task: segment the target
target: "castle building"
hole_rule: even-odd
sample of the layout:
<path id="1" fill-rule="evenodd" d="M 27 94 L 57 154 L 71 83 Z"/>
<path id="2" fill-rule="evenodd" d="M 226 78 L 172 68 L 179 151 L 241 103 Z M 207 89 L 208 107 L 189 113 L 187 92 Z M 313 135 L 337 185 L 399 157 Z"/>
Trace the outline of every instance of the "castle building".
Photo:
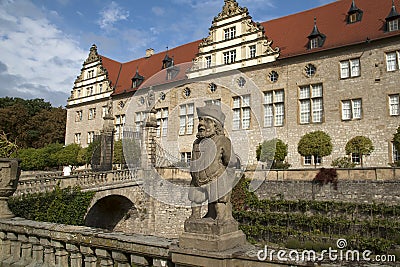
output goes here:
<path id="1" fill-rule="evenodd" d="M 390 0 L 342 0 L 303 12 L 260 23 L 253 21 L 247 8 L 241 6 L 234 0 L 225 0 L 222 10 L 213 20 L 207 37 L 157 54 L 153 49 L 148 49 L 144 57 L 121 63 L 98 54 L 97 47 L 93 45 L 77 79 L 67 103 L 66 144 L 77 143 L 86 147 L 103 128 L 103 118 L 108 112 L 114 116 L 115 140 L 123 138 L 125 132 L 141 132 L 147 112 L 149 95 L 154 94 L 157 125 L 157 142 L 165 154 L 182 161 L 189 161 L 197 126 L 196 107 L 211 103 L 219 103 L 226 114 L 225 128 L 233 143 L 235 151 L 243 163 L 256 164 L 256 146 L 266 139 L 277 138 L 288 144 L 287 162 L 294 168 L 312 167 L 315 162 L 322 167 L 329 167 L 334 159 L 347 156 L 357 165 L 361 160 L 359 154 L 346 155 L 345 146 L 355 136 L 366 136 L 373 142 L 374 151 L 364 159 L 364 166 L 387 166 L 400 158 L 392 143 L 393 135 L 400 124 L 400 23 L 399 2 Z M 324 131 L 332 138 L 333 148 L 331 155 L 323 158 L 303 157 L 297 152 L 297 145 L 304 134 L 318 130 Z"/>

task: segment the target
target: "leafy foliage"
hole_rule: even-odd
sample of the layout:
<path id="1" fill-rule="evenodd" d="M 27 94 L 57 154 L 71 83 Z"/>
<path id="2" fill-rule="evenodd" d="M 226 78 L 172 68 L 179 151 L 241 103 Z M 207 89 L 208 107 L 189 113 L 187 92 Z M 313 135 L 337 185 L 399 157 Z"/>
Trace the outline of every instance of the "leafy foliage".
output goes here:
<path id="1" fill-rule="evenodd" d="M 81 148 L 80 145 L 76 144 L 72 144 L 68 145 L 61 150 L 56 153 L 55 156 L 59 165 L 72 165 L 74 166 L 79 165 L 78 159 L 78 155 Z"/>
<path id="2" fill-rule="evenodd" d="M 82 192 L 79 187 L 60 189 L 58 186 L 54 191 L 50 192 L 27 195 L 19 197 L 11 197 L 8 202 L 10 209 L 16 216 L 25 218 L 30 220 L 50 222 L 72 225 L 84 225 L 84 217 L 92 199 L 95 193 L 93 192 Z"/>
<path id="3" fill-rule="evenodd" d="M 283 142 L 282 140 L 278 139 L 274 138 L 276 139 L 266 140 L 257 148 L 260 149 L 259 156 L 259 160 L 263 162 L 272 162 L 272 168 L 287 169 L 290 165 L 286 163 L 284 163 L 284 161 L 288 153 L 288 145 Z"/>
<path id="4" fill-rule="evenodd" d="M 0 132 L 0 158 L 7 158 L 11 156 L 17 149 L 18 148 L 16 144 L 8 140 L 7 136 L 4 132 Z"/>
<path id="5" fill-rule="evenodd" d="M 125 164 L 125 159 L 124 155 L 122 139 L 119 140 L 114 142 L 113 162 L 115 164 Z"/>
<path id="6" fill-rule="evenodd" d="M 321 186 L 331 183 L 332 184 L 334 189 L 337 190 L 338 180 L 337 176 L 338 176 L 336 169 L 330 168 L 332 169 L 328 169 L 322 168 L 321 169 L 313 180 L 313 182 L 318 184 Z"/>
<path id="7" fill-rule="evenodd" d="M 329 201 L 301 200 L 273 200 L 265 199 L 261 200 L 253 193 L 248 191 L 249 181 L 242 179 L 235 188 L 232 195 L 232 201 L 235 219 L 240 223 L 240 227 L 245 233 L 249 241 L 253 243 L 266 243 L 271 242 L 296 248 L 323 249 L 322 244 L 329 242 L 334 243 L 339 238 L 344 238 L 349 241 L 349 249 L 357 249 L 361 251 L 368 249 L 376 253 L 385 253 L 392 247 L 400 245 L 400 205 L 373 204 Z"/>
<path id="8" fill-rule="evenodd" d="M 355 166 L 355 164 L 347 157 L 339 157 L 332 161 L 331 165 L 334 167 L 339 168 L 354 168 Z"/>
<path id="9" fill-rule="evenodd" d="M 322 131 L 316 131 L 305 134 L 301 139 L 298 144 L 298 153 L 303 156 L 314 156 L 314 158 L 319 157 L 324 157 L 330 155 L 332 151 L 333 146 L 332 145 L 331 139 L 329 135 Z"/>
<path id="10" fill-rule="evenodd" d="M 371 154 L 374 150 L 374 147 L 372 142 L 368 137 L 362 136 L 356 136 L 347 142 L 345 149 L 347 155 L 354 153 L 359 154 L 361 158 L 361 166 L 363 166 L 363 156 Z"/>
<path id="11" fill-rule="evenodd" d="M 64 143 L 66 118 L 66 110 L 61 107 L 56 108 L 52 107 L 50 103 L 46 102 L 42 99 L 25 100 L 20 98 L 14 98 L 7 97 L 3 98 L 0 98 L 0 132 L 5 132 L 9 138 L 9 140 L 15 140 L 15 142 L 19 148 L 27 148 L 31 147 L 36 148 L 41 148 L 52 143 Z"/>

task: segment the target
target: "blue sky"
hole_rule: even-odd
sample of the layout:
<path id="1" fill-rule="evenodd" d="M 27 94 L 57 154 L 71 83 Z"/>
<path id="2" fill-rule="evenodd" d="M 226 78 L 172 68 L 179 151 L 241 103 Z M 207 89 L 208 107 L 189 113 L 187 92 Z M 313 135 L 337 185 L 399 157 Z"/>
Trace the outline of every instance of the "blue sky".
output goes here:
<path id="1" fill-rule="evenodd" d="M 86 0 L 82 1 L 72 0 L 0 0 L 0 97 L 9 96 L 27 98 L 42 98 L 56 106 L 65 106 L 74 81 L 80 70 L 92 44 L 96 44 L 100 54 L 121 62 L 125 62 L 144 56 L 146 48 L 153 48 L 157 52 L 164 51 L 167 46 L 171 48 L 206 37 L 213 18 L 220 12 L 224 2 L 223 0 L 153 0 L 145 1 L 123 0 Z M 333 0 L 237 0 L 240 6 L 247 6 L 254 21 L 261 22 L 320 6 L 335 1 Z"/>

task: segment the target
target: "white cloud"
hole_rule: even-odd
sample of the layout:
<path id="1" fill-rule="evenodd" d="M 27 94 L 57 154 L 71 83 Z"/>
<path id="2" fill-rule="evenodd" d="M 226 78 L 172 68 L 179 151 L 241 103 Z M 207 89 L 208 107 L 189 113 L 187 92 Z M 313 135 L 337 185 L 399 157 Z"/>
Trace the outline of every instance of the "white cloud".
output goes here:
<path id="1" fill-rule="evenodd" d="M 156 7 L 152 7 L 152 9 L 151 9 L 154 14 L 158 16 L 161 16 L 165 14 L 165 9 L 161 7 L 155 6 Z"/>
<path id="2" fill-rule="evenodd" d="M 1 49 L 0 58 L 1 65 L 0 78 L 0 97 L 7 96 L 12 96 L 28 98 L 42 98 L 53 103 L 53 105 L 65 105 L 68 96 L 73 86 L 74 80 L 79 73 L 80 67 L 88 52 L 79 48 L 78 43 L 61 31 L 46 19 L 46 15 L 51 16 L 50 11 L 41 10 L 35 6 L 28 0 L 16 0 L 12 2 L 0 2 L 0 45 Z"/>
<path id="3" fill-rule="evenodd" d="M 115 23 L 122 20 L 126 20 L 129 16 L 129 11 L 125 10 L 115 2 L 113 0 L 109 5 L 104 8 L 103 9 L 100 13 L 101 17 L 98 23 L 100 27 L 100 28 L 105 29 L 111 28 L 112 30 L 114 23 Z"/>

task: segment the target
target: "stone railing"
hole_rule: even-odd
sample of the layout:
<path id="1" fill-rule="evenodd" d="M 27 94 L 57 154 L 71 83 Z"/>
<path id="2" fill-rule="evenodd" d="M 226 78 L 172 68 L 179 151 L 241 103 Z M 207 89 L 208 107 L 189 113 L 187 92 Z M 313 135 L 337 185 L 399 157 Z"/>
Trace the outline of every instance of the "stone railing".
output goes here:
<path id="1" fill-rule="evenodd" d="M 14 217 L 13 219 L 0 219 L 0 266 L 71 266 L 78 267 L 83 266 L 87 267 L 108 266 L 128 267 L 129 266 L 171 266 L 169 247 L 175 241 L 163 238 L 151 236 L 146 236 L 135 234 L 126 234 L 115 232 L 106 232 L 93 228 L 77 226 L 72 226 L 50 223 L 36 222 Z"/>
<path id="2" fill-rule="evenodd" d="M 369 180 L 371 181 L 376 180 L 380 181 L 389 180 L 400 180 L 400 168 L 384 167 L 377 168 L 361 168 L 341 169 L 337 169 L 338 179 L 341 180 Z M 271 180 L 294 180 L 309 181 L 313 180 L 316 175 L 320 170 L 320 168 L 312 168 L 308 169 L 298 169 L 276 170 L 266 170 L 246 171 L 246 177 L 251 178 Z"/>
<path id="3" fill-rule="evenodd" d="M 36 193 L 55 190 L 56 186 L 63 188 L 78 186 L 83 190 L 100 190 L 105 187 L 117 187 L 129 184 L 134 184 L 139 182 L 140 170 L 134 169 L 136 170 L 122 170 L 106 172 L 93 173 L 87 172 L 77 174 L 79 175 L 63 176 L 57 176 L 34 178 L 19 180 L 17 189 L 14 195 L 19 195 Z"/>

